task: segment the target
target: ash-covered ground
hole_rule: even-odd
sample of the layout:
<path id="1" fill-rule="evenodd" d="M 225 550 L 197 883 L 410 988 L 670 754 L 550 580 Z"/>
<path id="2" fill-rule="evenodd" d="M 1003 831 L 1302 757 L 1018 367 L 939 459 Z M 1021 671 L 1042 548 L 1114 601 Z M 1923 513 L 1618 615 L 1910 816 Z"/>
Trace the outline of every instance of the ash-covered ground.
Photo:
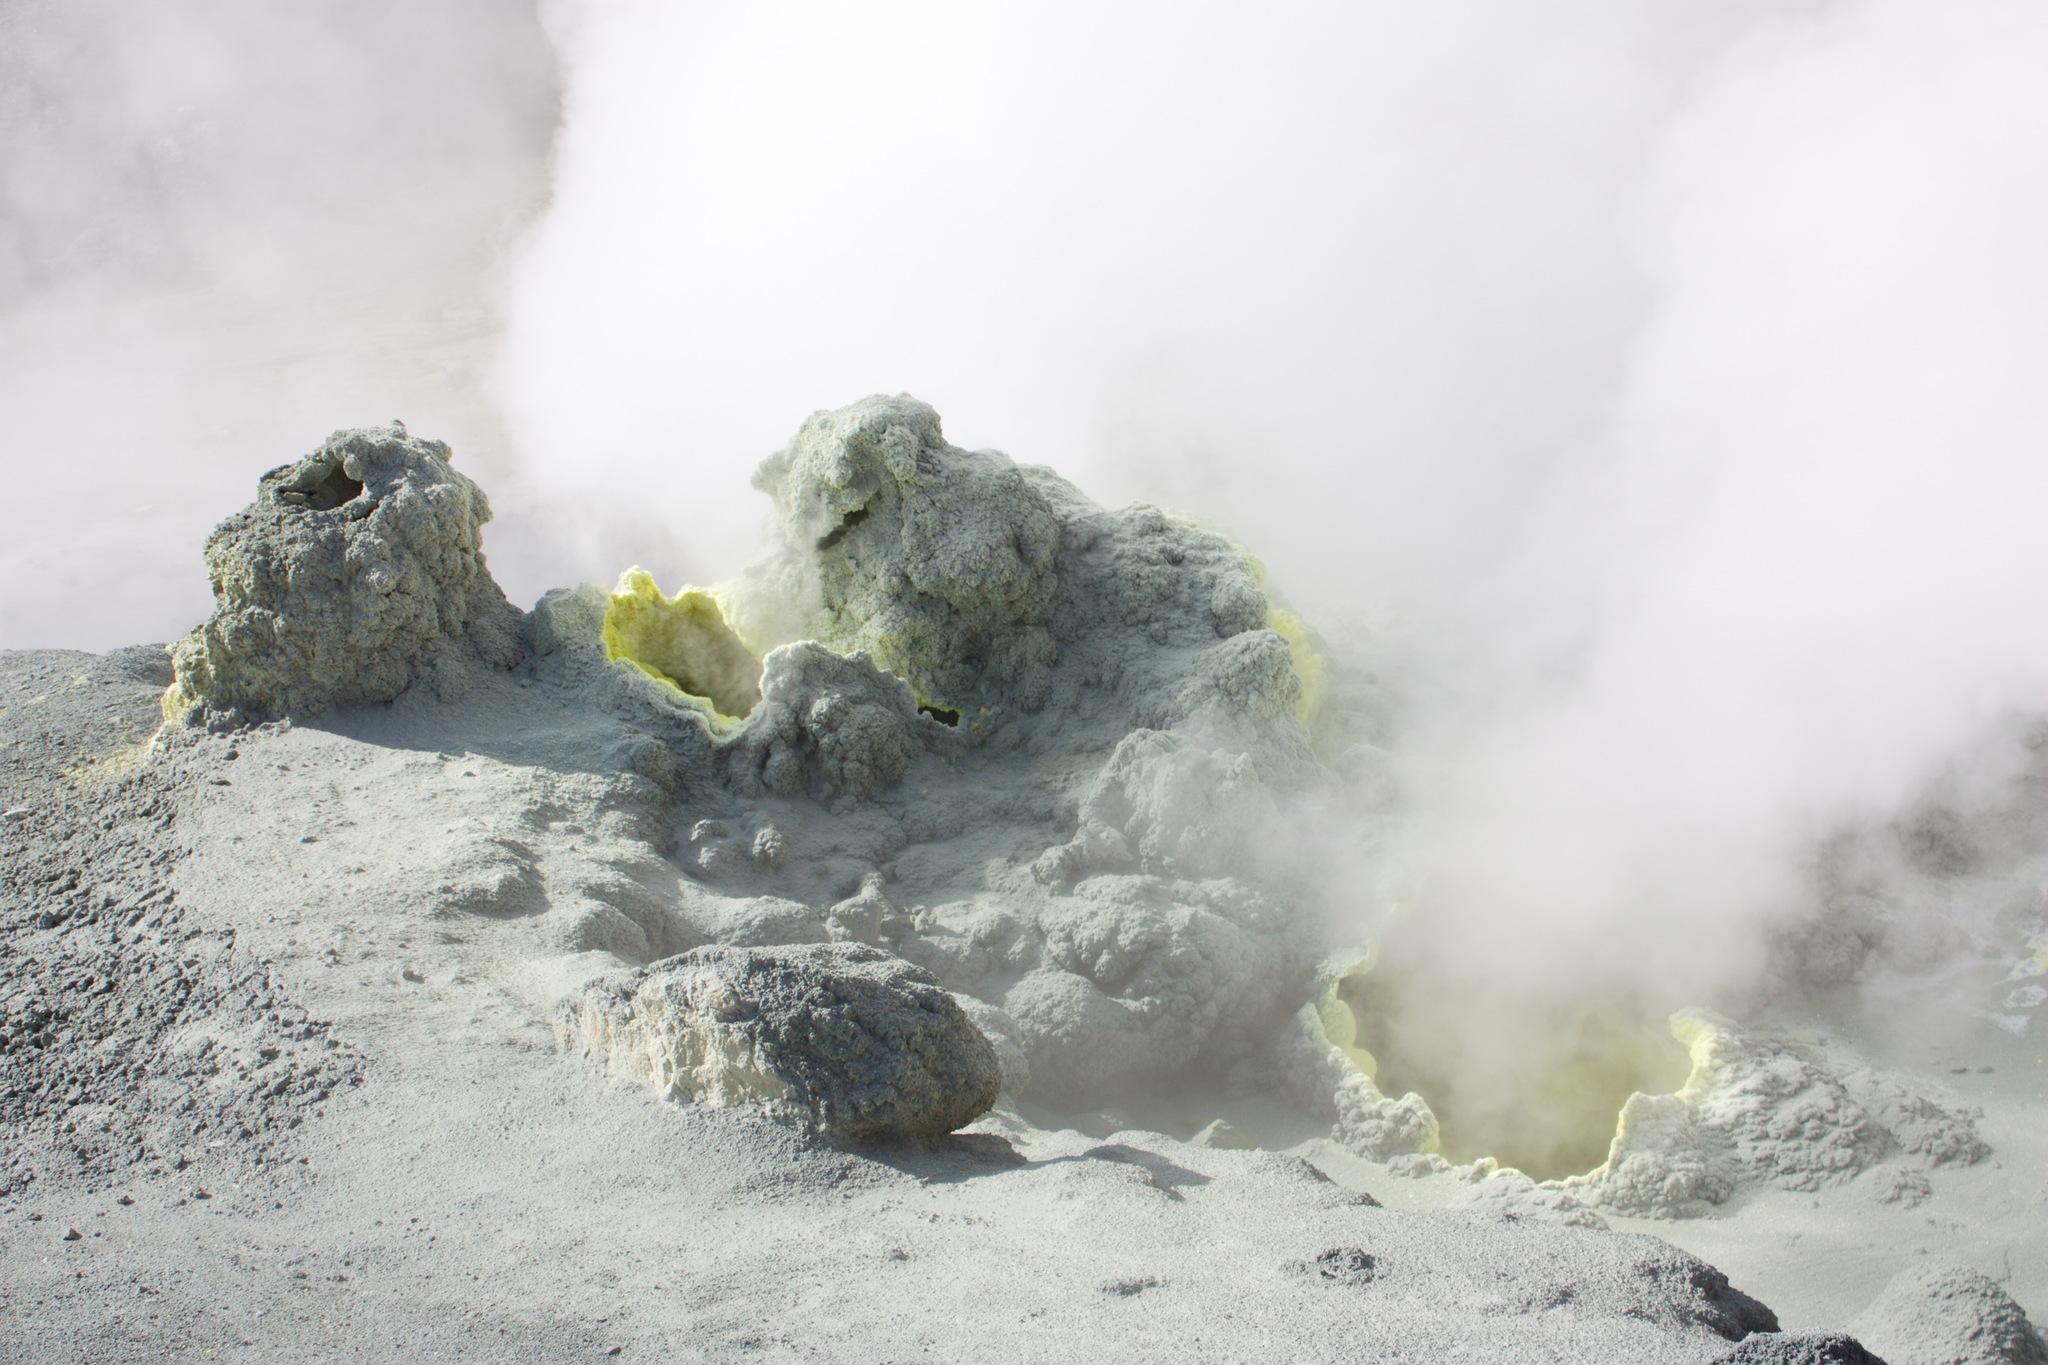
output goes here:
<path id="1" fill-rule="evenodd" d="M 1488 1159 L 1450 1160 L 1427 1093 L 1384 1094 L 1372 1076 L 1369 950 L 1325 900 L 1373 879 L 1387 822 L 1382 699 L 1269 594 L 1254 559 L 1219 533 L 1145 507 L 1105 512 L 1049 471 L 949 446 L 923 404 L 877 399 L 813 418 L 756 479 L 778 511 L 765 555 L 733 584 L 666 597 L 648 581 L 550 594 L 529 614 L 506 605 L 479 553 L 488 504 L 441 447 L 394 426 L 349 432 L 263 480 L 257 501 L 207 544 L 220 610 L 173 649 L 8 654 L 2 682 L 6 1189 L 0 1197 L 0 1353 L 11 1359 L 827 1359 L 1857 1361 L 1862 1347 L 1776 1329 L 1853 1330 L 1890 1363 L 2038 1358 L 2023 1310 L 2048 1288 L 2039 1039 L 1990 1018 L 1925 1057 L 1855 991 L 1738 1019 L 1703 1009 L 1678 1020 L 1688 1065 L 1619 1108 L 1604 1161 L 1544 1180 Z M 1983 955 L 1941 989 L 1983 992 Z"/>

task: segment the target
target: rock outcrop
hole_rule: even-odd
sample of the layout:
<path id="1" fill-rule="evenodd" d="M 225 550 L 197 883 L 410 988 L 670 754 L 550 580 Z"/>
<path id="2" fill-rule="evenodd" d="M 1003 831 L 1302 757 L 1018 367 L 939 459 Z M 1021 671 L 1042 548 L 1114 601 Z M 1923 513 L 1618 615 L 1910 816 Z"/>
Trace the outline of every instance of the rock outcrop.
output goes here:
<path id="1" fill-rule="evenodd" d="M 1202 1072 L 1217 1080 L 1262 1044 L 1314 990 L 1323 902 L 1347 870 L 1318 832 L 1347 787 L 1311 744 L 1326 671 L 1309 634 L 1268 599 L 1256 559 L 1219 533 L 1145 505 L 1106 512 L 1050 471 L 948 444 L 930 407 L 900 395 L 813 416 L 755 478 L 775 502 L 774 528 L 761 558 L 736 581 L 668 596 L 630 572 L 600 611 L 598 589 L 548 596 L 532 618 L 537 670 L 659 737 L 671 752 L 696 927 L 722 943 L 785 943 L 789 932 L 867 942 L 924 966 L 948 989 L 981 1000 L 1009 1020 L 1033 1100 L 1080 1109 Z M 730 638 L 759 658 L 758 697 L 736 685 Z"/>
<path id="2" fill-rule="evenodd" d="M 1896 1275 L 1849 1327 L 1856 1337 L 1891 1365 L 2048 1365 L 2048 1346 L 2017 1303 L 1991 1278 L 1969 1267 L 1951 1262 L 1927 1261 L 1910 1267 Z"/>
<path id="3" fill-rule="evenodd" d="M 854 1142 L 937 1140 L 990 1109 L 1003 1080 L 996 1049 L 930 974 L 869 946 L 841 943 L 769 948 L 703 947 L 629 974 L 606 977 L 560 1007 L 557 1032 L 668 1098 L 723 1106 L 752 1105 L 801 1120 L 830 1138 Z"/>
<path id="4" fill-rule="evenodd" d="M 1758 1333 L 1747 1338 L 1732 1351 L 1716 1359 L 1711 1365 L 1888 1365 L 1885 1361 L 1874 1355 L 1852 1336 L 1836 1332 L 1795 1332 L 1791 1333 Z"/>
<path id="5" fill-rule="evenodd" d="M 1810 1192 L 1849 1181 L 1894 1158 L 1910 1169 L 1976 1162 L 1988 1154 L 1968 1108 L 1945 1105 L 1899 1076 L 1858 1067 L 1838 1071 L 1817 1048 L 1798 1046 L 1765 1030 L 1747 1030 L 1708 1010 L 1684 1010 L 1673 1016 L 1672 1032 L 1692 1053 L 1692 1072 L 1676 1095 L 1633 1095 L 1625 1104 L 1606 1162 L 1585 1175 L 1554 1183 L 1617 1213 L 1643 1217 L 1694 1217 L 1727 1200 L 1743 1183 Z"/>
<path id="6" fill-rule="evenodd" d="M 492 516 L 482 490 L 452 467 L 446 443 L 415 438 L 397 424 L 336 432 L 310 456 L 261 476 L 255 501 L 211 532 L 204 551 L 217 609 L 207 622 L 170 647 L 176 676 L 163 702 L 167 721 L 220 724 L 315 713 L 354 703 L 387 702 L 423 681 L 445 694 L 461 691 L 473 667 L 508 667 L 517 659 L 519 615 L 490 576 L 481 549 L 481 528 Z"/>

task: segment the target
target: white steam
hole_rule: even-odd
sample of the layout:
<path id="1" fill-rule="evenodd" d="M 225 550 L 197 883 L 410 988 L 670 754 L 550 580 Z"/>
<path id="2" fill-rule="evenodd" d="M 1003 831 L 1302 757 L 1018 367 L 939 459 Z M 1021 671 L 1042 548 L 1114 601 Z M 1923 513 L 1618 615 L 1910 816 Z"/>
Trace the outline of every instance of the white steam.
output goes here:
<path id="1" fill-rule="evenodd" d="M 0 528 L 0 646 L 105 648 L 180 635 L 211 607 L 199 546 L 214 523 L 249 500 L 258 474 L 311 450 L 333 429 L 401 418 L 455 444 L 459 459 L 489 487 L 505 466 L 499 421 L 482 395 L 482 370 L 495 339 L 492 263 L 540 204 L 555 113 L 553 56 L 533 14 L 503 0 L 147 0 L 10 0 L 0 8 L 0 440 L 5 442 Z"/>
<path id="2" fill-rule="evenodd" d="M 1438 910 L 1477 916 L 1489 932 L 1465 951 L 1506 971 L 1605 954 L 1611 970 L 1707 987 L 1759 939 L 1724 929 L 1792 902 L 1799 854 L 1835 823 L 1882 816 L 1911 797 L 1950 756 L 2013 709 L 2048 706 L 2048 562 L 2048 242 L 2028 227 L 2048 218 L 2048 94 L 2035 77 L 2048 57 L 2048 13 L 2033 5 L 1849 6 L 1762 21 L 1702 72 L 1656 147 L 1629 233 L 1652 299 L 1603 438 L 1491 585 L 1492 635 L 1520 656 L 1516 666 L 1479 671 L 1482 711 L 1444 709 L 1429 772 Z"/>
<path id="3" fill-rule="evenodd" d="M 1426 927 L 1473 975 L 1582 978 L 1590 967 L 1701 992 L 1752 966 L 1761 937 L 1734 929 L 1791 903 L 1809 841 L 1843 819 L 1891 808 L 2001 713 L 2047 702 L 2048 320 L 2048 12 L 2026 3 L 1149 4 L 584 4 L 557 12 L 570 72 L 555 204 L 518 273 L 505 394 L 536 477 L 584 517 L 576 567 L 592 577 L 638 557 L 669 580 L 727 573 L 753 537 L 746 472 L 810 408 L 906 389 L 940 407 L 953 439 L 1051 463 L 1106 500 L 1149 496 L 1234 527 L 1314 619 L 1372 624 L 1408 698 L 1404 762 L 1421 811 L 1407 856 Z"/>

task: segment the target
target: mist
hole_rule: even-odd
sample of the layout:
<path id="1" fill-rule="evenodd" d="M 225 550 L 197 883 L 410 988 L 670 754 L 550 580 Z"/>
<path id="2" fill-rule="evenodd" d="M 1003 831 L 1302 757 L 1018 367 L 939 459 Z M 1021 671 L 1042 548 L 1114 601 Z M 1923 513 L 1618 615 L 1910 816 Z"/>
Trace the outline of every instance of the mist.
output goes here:
<path id="1" fill-rule="evenodd" d="M 554 56 L 531 10 L 486 0 L 409 4 L 172 0 L 139 6 L 111 0 L 11 0 L 0 8 L 0 429 L 6 442 L 6 495 L 0 502 L 0 645 L 105 649 L 177 636 L 212 606 L 199 548 L 215 521 L 247 501 L 258 474 L 307 452 L 336 427 L 402 418 L 448 439 L 487 483 L 508 471 L 502 425 L 481 384 L 498 331 L 496 264 L 546 198 L 545 165 L 556 117 Z"/>
<path id="2" fill-rule="evenodd" d="M 1552 3 L 994 6 L 911 0 L 723 6 L 596 0 L 516 18 L 505 8 L 256 9 L 15 7 L 7 160 L 43 178 L 11 196 L 2 404 L 11 441 L 6 643 L 103 645 L 181 632 L 205 607 L 197 540 L 269 468 L 341 425 L 396 416 L 449 441 L 498 503 L 492 564 L 516 601 L 640 562 L 669 590 L 735 573 L 766 509 L 746 478 L 811 410 L 906 390 L 940 409 L 951 441 L 1053 466 L 1107 505 L 1143 498 L 1222 524 L 1267 562 L 1275 588 L 1396 699 L 1388 742 L 1404 793 L 1386 897 L 1360 890 L 1332 935 L 1362 941 L 1394 923 L 1409 969 L 1487 984 L 1500 1008 L 1428 1021 L 1467 1049 L 1519 1010 L 1595 987 L 1654 1011 L 1724 991 L 1762 972 L 1771 929 L 1811 911 L 1813 848 L 1843 826 L 1887 820 L 1969 752 L 1993 784 L 2012 754 L 1983 737 L 2048 703 L 2048 238 L 2048 12 L 2026 3 Z"/>
<path id="3" fill-rule="evenodd" d="M 1400 845 L 1415 919 L 1468 979 L 1654 982 L 1663 1009 L 1760 970 L 1767 925 L 1804 908 L 1813 842 L 1847 822 L 1885 818 L 1987 727 L 2048 697 L 2048 541 L 2030 527 L 2048 500 L 2043 401 L 2045 96 L 2048 17 L 2024 4 L 1509 5 L 1033 8 L 900 3 L 861 7 L 570 6 L 553 15 L 569 71 L 555 204 L 515 271 L 504 392 L 534 479 L 581 509 L 585 573 L 637 558 L 669 582 L 728 574 L 753 538 L 746 472 L 808 408 L 905 388 L 940 407 L 952 440 L 1054 465 L 1107 503 L 1144 497 L 1221 522 L 1269 562 L 1278 589 L 1393 682 L 1412 821 Z M 1390 907 L 1359 904 L 1361 933 Z"/>

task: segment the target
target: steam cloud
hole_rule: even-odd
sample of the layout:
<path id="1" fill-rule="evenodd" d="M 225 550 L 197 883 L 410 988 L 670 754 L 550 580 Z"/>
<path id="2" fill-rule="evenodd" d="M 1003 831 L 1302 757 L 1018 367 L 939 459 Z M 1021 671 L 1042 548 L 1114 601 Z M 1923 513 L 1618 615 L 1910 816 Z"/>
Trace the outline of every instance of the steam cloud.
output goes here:
<path id="1" fill-rule="evenodd" d="M 492 252 L 537 200 L 553 88 L 532 32 L 492 5 L 380 10 L 190 6 L 13 11 L 13 26 L 73 42 L 11 98 L 9 159 L 57 188 L 12 203 L 4 402 L 17 451 L 8 513 L 9 644 L 107 643 L 185 629 L 203 584 L 123 599 L 75 561 L 191 565 L 204 520 L 238 501 L 252 471 L 309 447 L 331 426 L 398 415 L 481 453 L 501 514 L 492 562 L 516 598 L 642 561 L 669 587 L 729 574 L 755 538 L 750 469 L 810 409 L 906 389 L 947 413 L 951 439 L 1051 464 L 1105 501 L 1160 500 L 1231 527 L 1303 613 L 1380 670 L 1401 700 L 1396 751 L 1411 814 L 1399 846 L 1414 961 L 1524 992 L 1528 981 L 1645 981 L 1655 1007 L 1714 992 L 1758 968 L 1765 924 L 1798 904 L 1811 843 L 1848 820 L 1883 818 L 1999 722 L 2048 701 L 2048 140 L 2048 10 L 2019 0 L 1485 3 L 989 5 L 910 0 L 724 6 L 600 0 L 546 9 L 564 91 L 549 205 L 509 263 L 496 395 L 520 463 L 494 483 L 495 419 L 462 369 L 494 342 Z M 153 148 L 212 127 L 173 175 Z M 338 341 L 317 363 L 282 360 L 312 332 Z M 428 298 L 471 310 L 451 341 Z M 153 497 L 182 509 L 175 519 L 119 511 Z M 385 348 L 380 362 L 340 358 L 361 337 Z M 55 242 L 115 242 L 84 262 Z M 1388 912 L 1360 895 L 1359 934 Z"/>
<path id="2" fill-rule="evenodd" d="M 0 426 L 8 446 L 0 506 L 0 645 L 102 649 L 177 636 L 211 606 L 198 548 L 214 522 L 247 499 L 254 475 L 310 451 L 334 428 L 402 417 L 451 440 L 486 485 L 504 468 L 502 424 L 481 390 L 482 371 L 495 337 L 493 262 L 545 200 L 544 167 L 556 114 L 554 58 L 535 16 L 494 0 L 310 0 L 280 6 L 261 0 L 10 0 L 0 7 Z"/>
<path id="3" fill-rule="evenodd" d="M 1400 751 L 1418 817 L 1405 849 L 1418 911 L 1471 976 L 1655 979 L 1675 1001 L 1756 967 L 1762 936 L 1742 929 L 1799 899 L 1801 857 L 1833 824 L 1891 810 L 2004 711 L 2048 701 L 2047 578 L 2047 253 L 2033 228 L 2048 205 L 2048 16 L 2026 4 L 1485 5 L 990 7 L 902 1 L 858 7 L 597 5 L 560 13 L 570 71 L 555 204 L 518 271 L 505 391 L 537 476 L 595 509 L 631 500 L 672 530 L 668 577 L 725 573 L 752 539 L 742 479 L 796 410 L 907 387 L 948 414 L 954 439 L 1052 463 L 1107 499 L 1161 499 L 1230 525 L 1313 620 L 1368 628 L 1406 700 Z M 621 538 L 600 515 L 587 571 Z"/>

